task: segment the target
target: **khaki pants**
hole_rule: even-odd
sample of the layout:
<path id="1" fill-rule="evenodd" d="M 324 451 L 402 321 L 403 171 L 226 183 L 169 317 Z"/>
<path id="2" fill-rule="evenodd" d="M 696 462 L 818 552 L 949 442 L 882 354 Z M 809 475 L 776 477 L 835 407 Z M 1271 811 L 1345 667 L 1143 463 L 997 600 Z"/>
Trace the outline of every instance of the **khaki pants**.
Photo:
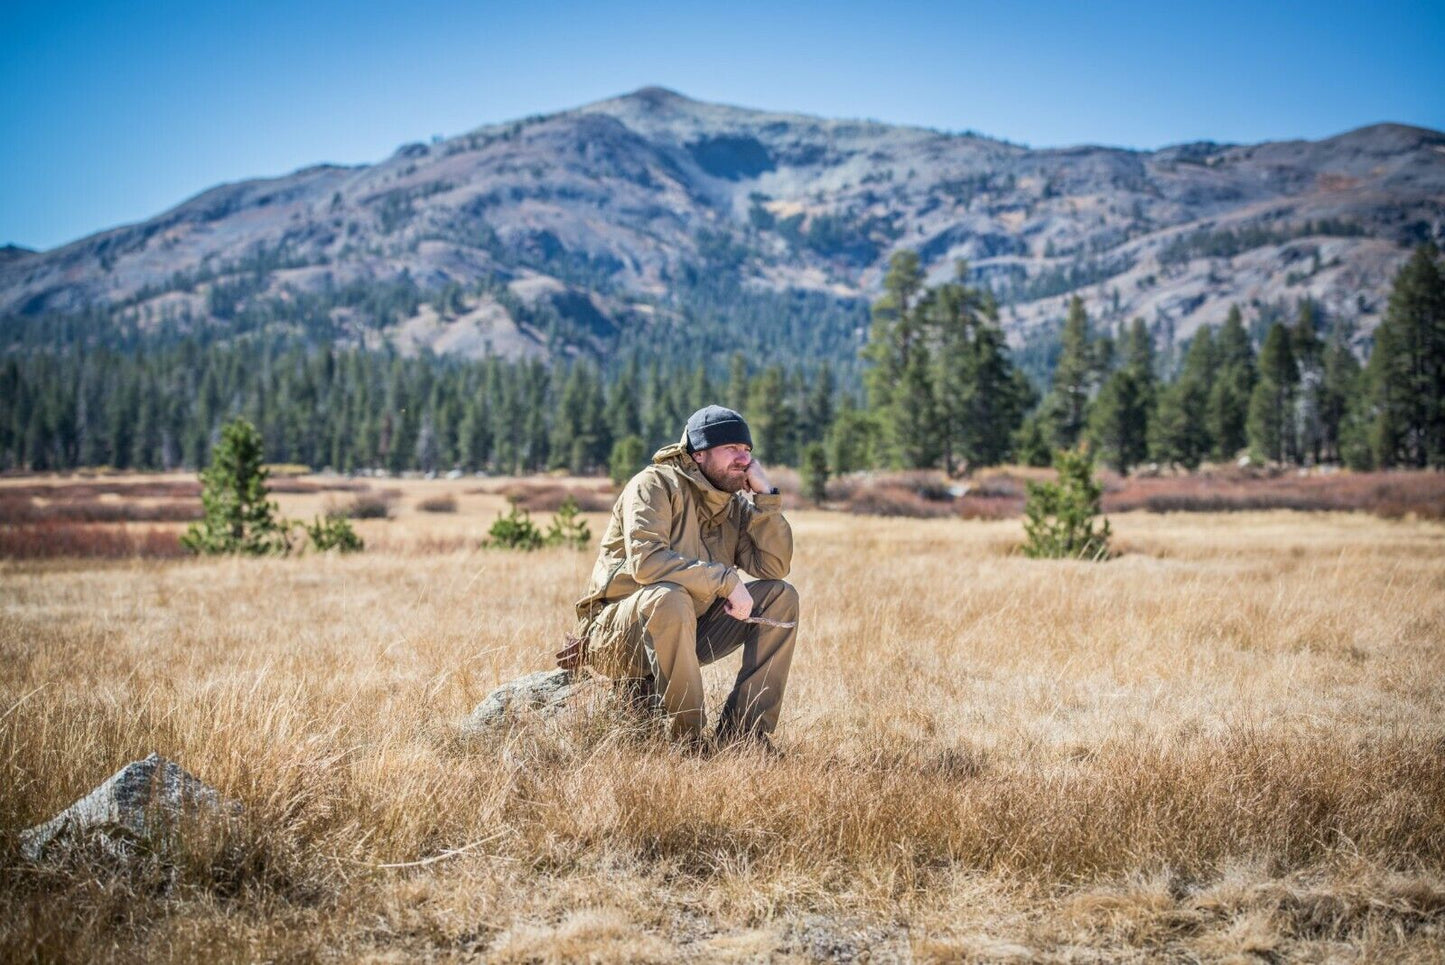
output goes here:
<path id="1" fill-rule="evenodd" d="M 726 614 L 720 598 L 699 618 L 690 595 L 679 585 L 663 582 L 642 587 L 628 598 L 601 608 L 589 632 L 589 664 L 614 679 L 650 678 L 668 716 L 671 735 L 681 739 L 700 739 L 706 723 L 701 667 L 742 648 L 742 665 L 718 720 L 718 733 L 769 734 L 776 728 L 789 671 L 797 628 L 779 628 L 741 622 Z M 755 600 L 753 614 L 778 621 L 797 621 L 799 608 L 797 591 L 782 580 L 760 580 L 745 584 Z"/>

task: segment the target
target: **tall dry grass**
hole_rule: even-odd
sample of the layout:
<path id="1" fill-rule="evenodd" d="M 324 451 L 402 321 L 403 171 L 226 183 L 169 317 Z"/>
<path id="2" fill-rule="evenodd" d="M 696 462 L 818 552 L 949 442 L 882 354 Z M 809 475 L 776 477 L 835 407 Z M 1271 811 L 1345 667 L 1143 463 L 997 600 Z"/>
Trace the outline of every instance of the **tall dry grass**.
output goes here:
<path id="1" fill-rule="evenodd" d="M 788 757 L 687 757 L 602 715 L 467 743 L 452 726 L 499 680 L 545 666 L 591 564 L 590 554 L 432 551 L 449 532 L 465 546 L 494 510 L 464 495 L 456 515 L 415 512 L 413 485 L 396 520 L 363 522 L 387 549 L 352 558 L 0 565 L 0 958 L 480 958 L 499 961 L 747 960 L 911 956 L 921 960 L 1333 958 L 1438 961 L 1445 906 L 1445 527 L 1346 515 L 1121 516 L 1112 520 L 1125 555 L 1107 564 L 1031 561 L 1014 554 L 1017 523 L 895 520 L 794 512 L 803 624 L 779 741 Z M 24 865 L 12 832 L 47 817 L 121 765 L 154 748 L 246 805 L 238 824 L 194 835 L 182 856 L 116 867 Z M 735 660 L 708 671 L 714 707 L 726 691 Z"/>

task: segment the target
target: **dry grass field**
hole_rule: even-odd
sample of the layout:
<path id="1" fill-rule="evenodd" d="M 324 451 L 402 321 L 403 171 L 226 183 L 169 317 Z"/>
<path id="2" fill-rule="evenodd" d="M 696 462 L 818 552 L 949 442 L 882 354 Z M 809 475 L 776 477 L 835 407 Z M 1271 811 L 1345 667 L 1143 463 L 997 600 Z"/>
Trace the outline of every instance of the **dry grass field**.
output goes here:
<path id="1" fill-rule="evenodd" d="M 494 739 L 462 741 L 454 725 L 499 681 L 546 666 L 591 564 L 591 553 L 511 554 L 475 548 L 503 499 L 466 481 L 397 482 L 393 519 L 360 520 L 366 554 L 258 560 L 59 559 L 0 562 L 0 960 L 477 960 L 496 961 L 1439 961 L 1445 958 L 1445 524 L 1347 514 L 1277 512 L 1113 516 L 1119 558 L 1100 564 L 1026 560 L 1018 521 L 911 520 L 793 511 L 803 623 L 779 740 L 787 757 L 687 756 L 597 718 L 528 726 Z M 234 823 L 194 829 L 180 852 L 121 865 L 96 860 L 34 866 L 19 857 L 15 832 L 52 815 L 119 767 L 156 749 L 245 806 Z M 309 517 L 335 494 L 280 494 L 285 514 Z M 725 693 L 735 661 L 708 671 L 715 698 Z"/>

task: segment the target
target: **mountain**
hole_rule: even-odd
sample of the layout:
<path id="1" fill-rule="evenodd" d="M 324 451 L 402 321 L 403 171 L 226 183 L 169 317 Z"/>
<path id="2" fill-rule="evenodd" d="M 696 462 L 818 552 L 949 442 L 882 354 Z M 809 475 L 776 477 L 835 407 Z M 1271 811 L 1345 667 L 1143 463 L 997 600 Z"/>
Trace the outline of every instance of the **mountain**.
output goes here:
<path id="1" fill-rule="evenodd" d="M 0 247 L 0 264 L 4 264 L 27 257 L 35 253 L 33 250 L 11 244 Z"/>
<path id="2" fill-rule="evenodd" d="M 1175 337 L 1222 319 L 1232 302 L 1262 311 L 1308 297 L 1368 333 L 1382 312 L 1391 277 L 1415 243 L 1445 239 L 1445 133 L 1391 124 L 1374 125 L 1324 140 L 1235 145 L 1200 142 L 1147 152 L 1095 146 L 1037 150 L 973 134 L 759 111 L 695 101 L 659 87 L 402 149 L 380 163 L 351 167 L 320 165 L 280 177 L 217 186 L 144 223 L 102 232 L 47 252 L 0 252 L 0 316 L 20 318 L 103 309 L 143 327 L 169 323 L 222 334 L 254 313 L 334 339 L 466 355 L 543 356 L 560 351 L 604 354 L 623 341 L 678 340 L 733 324 L 732 306 L 745 305 L 758 344 L 766 344 L 769 307 L 810 292 L 788 325 L 803 325 L 818 306 L 874 297 L 892 250 L 916 248 L 934 281 L 953 276 L 958 258 L 1001 298 L 1003 323 L 1016 343 L 1030 339 L 1063 315 L 1063 298 L 1076 291 L 1104 326 L 1140 316 Z M 862 309 L 847 316 L 821 351 L 851 351 Z"/>

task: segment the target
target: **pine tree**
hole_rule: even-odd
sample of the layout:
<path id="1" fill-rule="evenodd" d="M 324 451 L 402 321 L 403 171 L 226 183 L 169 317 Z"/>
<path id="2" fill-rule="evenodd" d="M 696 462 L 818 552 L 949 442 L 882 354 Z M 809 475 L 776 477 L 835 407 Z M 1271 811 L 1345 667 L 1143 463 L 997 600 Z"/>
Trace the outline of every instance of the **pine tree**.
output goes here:
<path id="1" fill-rule="evenodd" d="M 635 356 L 628 359 L 607 396 L 606 409 L 610 419 L 609 434 L 612 439 L 620 439 L 630 436 L 641 436 L 643 431 L 639 410 L 641 383 L 637 361 Z"/>
<path id="2" fill-rule="evenodd" d="M 417 435 L 415 446 L 415 465 L 424 472 L 430 473 L 435 471 L 438 464 L 440 450 L 437 433 L 430 415 L 424 415 L 422 419 Z"/>
<path id="3" fill-rule="evenodd" d="M 1289 333 L 1283 324 L 1277 322 L 1270 329 L 1260 353 L 1258 381 L 1251 395 L 1248 416 L 1248 436 L 1252 455 L 1262 461 L 1288 462 L 1294 460 L 1297 454 L 1294 431 L 1294 402 L 1298 381 L 1298 369 L 1291 346 Z"/>
<path id="4" fill-rule="evenodd" d="M 996 312 L 990 299 L 974 331 L 970 361 L 971 392 L 969 397 L 960 452 L 974 466 L 997 465 L 1008 458 L 1012 450 L 1014 433 L 1027 411 L 1034 407 L 1038 399 L 1034 389 L 1023 372 L 1011 363 L 1003 331 L 996 322 Z"/>
<path id="5" fill-rule="evenodd" d="M 1126 474 L 1136 465 L 1144 461 L 1148 454 L 1148 415 L 1145 393 L 1135 372 L 1129 367 L 1113 373 L 1104 384 L 1091 410 L 1088 435 L 1105 463 L 1121 474 Z"/>
<path id="6" fill-rule="evenodd" d="M 1090 438 L 1105 462 L 1123 475 L 1147 458 L 1150 422 L 1155 403 L 1154 353 L 1152 339 L 1142 319 L 1136 318 L 1126 336 L 1123 367 L 1109 376 L 1096 398 L 1090 418 Z"/>
<path id="7" fill-rule="evenodd" d="M 734 352 L 730 358 L 728 387 L 723 405 L 741 413 L 747 406 L 750 382 L 750 375 L 745 356 L 740 352 Z"/>
<path id="8" fill-rule="evenodd" d="M 582 446 L 574 446 L 574 441 L 582 442 L 584 413 L 586 401 L 585 373 L 582 364 L 574 364 L 567 376 L 554 415 L 551 433 L 548 462 L 550 468 L 566 468 L 574 475 L 580 474 L 584 468 L 573 461 L 582 457 Z"/>
<path id="9" fill-rule="evenodd" d="M 1014 458 L 1021 465 L 1040 468 L 1050 465 L 1052 454 L 1044 431 L 1042 418 L 1037 414 L 1026 419 L 1014 435 Z"/>
<path id="10" fill-rule="evenodd" d="M 527 471 L 535 471 L 545 468 L 548 452 L 547 402 L 550 385 L 550 373 L 540 360 L 533 360 L 523 366 L 526 389 L 523 421 L 524 443 L 522 466 Z"/>
<path id="11" fill-rule="evenodd" d="M 841 400 L 838 411 L 825 443 L 828 455 L 828 461 L 834 473 L 840 475 L 876 466 L 882 463 L 880 451 L 882 431 L 872 414 L 859 409 L 852 396 L 845 394 Z"/>
<path id="12" fill-rule="evenodd" d="M 930 351 L 920 334 L 911 338 L 901 369 L 899 386 L 893 403 L 887 411 L 886 436 L 896 460 L 905 468 L 926 468 L 934 465 L 939 458 L 940 450 L 934 399 L 933 374 Z"/>
<path id="13" fill-rule="evenodd" d="M 619 438 L 613 445 L 609 460 L 609 476 L 614 486 L 620 488 L 634 475 L 644 467 L 646 460 L 645 444 L 639 435 L 629 435 Z"/>
<path id="14" fill-rule="evenodd" d="M 1348 414 L 1360 391 L 1360 365 L 1350 348 L 1348 330 L 1344 322 L 1337 322 L 1333 328 L 1329 342 L 1323 353 L 1322 372 L 1319 394 L 1319 412 L 1321 435 L 1321 460 L 1331 462 L 1344 461 L 1345 440 Z"/>
<path id="15" fill-rule="evenodd" d="M 814 373 L 807 387 L 800 426 L 800 437 L 810 443 L 825 439 L 834 419 L 835 396 L 837 388 L 832 366 L 825 360 Z"/>
<path id="16" fill-rule="evenodd" d="M 286 552 L 290 549 L 284 528 L 276 517 L 276 504 L 268 500 L 267 471 L 263 464 L 263 445 L 261 436 L 248 420 L 238 419 L 226 424 L 212 453 L 211 466 L 201 473 L 204 516 L 202 522 L 191 525 L 181 539 L 182 544 L 193 553 L 261 555 Z"/>
<path id="17" fill-rule="evenodd" d="M 796 465 L 796 454 L 793 449 L 796 414 L 786 392 L 786 378 L 781 365 L 773 365 L 766 368 L 752 384 L 745 414 L 752 434 L 755 451 L 766 464 Z"/>
<path id="18" fill-rule="evenodd" d="M 914 304 L 925 280 L 917 253 L 905 249 L 894 252 L 884 283 L 884 293 L 873 307 L 873 326 L 864 356 L 872 364 L 866 375 L 870 411 L 882 427 L 888 462 L 910 468 L 930 466 L 937 460 L 937 445 L 931 355 L 928 347 L 921 313 Z"/>
<path id="19" fill-rule="evenodd" d="M 808 498 L 816 505 L 822 505 L 826 498 L 826 486 L 828 478 L 828 466 L 825 448 L 821 443 L 813 442 L 804 446 L 802 453 L 801 474 L 804 491 Z"/>
<path id="20" fill-rule="evenodd" d="M 1178 379 L 1160 392 L 1158 406 L 1150 427 L 1150 451 L 1158 461 L 1195 469 L 1213 448 L 1206 417 L 1210 386 L 1215 374 L 1216 358 L 1211 327 L 1201 327 L 1191 340 Z"/>
<path id="21" fill-rule="evenodd" d="M 477 397 L 472 398 L 465 404 L 458 429 L 458 462 L 461 467 L 468 470 L 478 470 L 486 464 L 490 450 L 490 424 L 480 392 Z"/>
<path id="22" fill-rule="evenodd" d="M 1256 378 L 1253 348 L 1243 324 L 1240 309 L 1233 305 L 1217 338 L 1217 369 L 1207 402 L 1207 423 L 1212 442 L 1214 458 L 1221 461 L 1231 460 L 1249 443 L 1246 429 L 1249 400 Z"/>
<path id="23" fill-rule="evenodd" d="M 1075 294 L 1070 302 L 1061 338 L 1060 356 L 1054 370 L 1050 391 L 1044 402 L 1045 419 L 1050 443 L 1054 448 L 1065 449 L 1073 447 L 1082 438 L 1087 426 L 1088 407 L 1096 380 L 1096 355 L 1090 343 L 1089 322 L 1081 298 Z"/>
<path id="24" fill-rule="evenodd" d="M 957 464 L 976 466 L 996 465 L 1008 456 L 1012 446 L 1012 434 L 1026 408 L 1033 403 L 1032 390 L 1017 374 L 1009 359 L 1002 331 L 996 323 L 996 306 L 987 292 L 963 284 L 967 269 L 961 262 L 957 269 L 958 280 L 935 289 L 927 303 L 931 309 L 929 318 L 937 340 L 936 410 L 945 472 L 953 474 Z"/>
<path id="25" fill-rule="evenodd" d="M 1324 443 L 1321 419 L 1321 384 L 1323 380 L 1323 360 L 1324 346 L 1317 334 L 1316 310 L 1312 301 L 1305 299 L 1299 303 L 1296 323 L 1290 330 L 1290 342 L 1297 366 L 1297 386 L 1295 396 L 1295 409 L 1292 429 L 1296 447 L 1295 459 L 1302 464 L 1319 464 Z"/>
<path id="26" fill-rule="evenodd" d="M 1375 347 L 1367 367 L 1374 458 L 1380 466 L 1445 467 L 1445 278 L 1438 263 L 1439 252 L 1431 245 L 1419 247 L 1395 278 L 1385 317 L 1375 332 Z"/>

